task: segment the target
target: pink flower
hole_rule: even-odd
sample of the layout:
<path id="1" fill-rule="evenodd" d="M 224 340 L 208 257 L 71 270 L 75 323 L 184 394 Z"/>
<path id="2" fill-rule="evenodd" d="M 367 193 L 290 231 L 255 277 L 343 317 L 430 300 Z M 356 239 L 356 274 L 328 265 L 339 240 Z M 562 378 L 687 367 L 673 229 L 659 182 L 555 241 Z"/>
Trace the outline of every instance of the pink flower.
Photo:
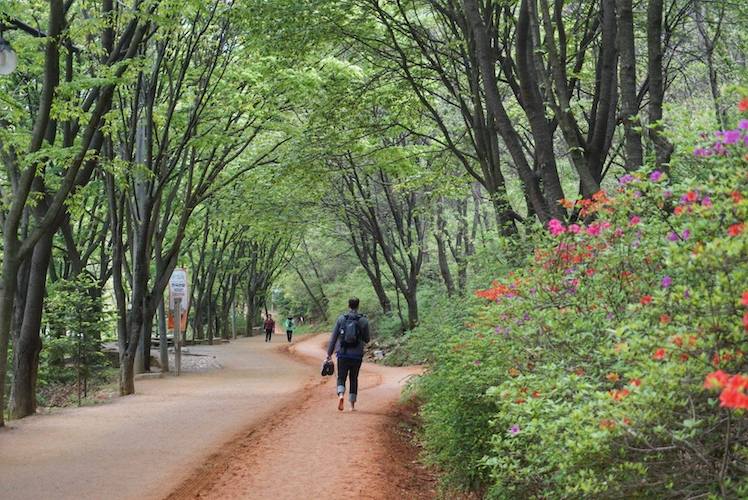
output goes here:
<path id="1" fill-rule="evenodd" d="M 566 232 L 566 228 L 559 220 L 554 218 L 550 220 L 548 224 L 549 230 L 553 236 L 557 236 Z"/>
<path id="2" fill-rule="evenodd" d="M 742 130 L 748 130 L 748 119 L 741 119 L 738 124 L 738 128 Z"/>
<path id="3" fill-rule="evenodd" d="M 598 223 L 594 223 L 589 226 L 588 226 L 586 230 L 587 234 L 588 234 L 592 236 L 596 236 L 600 235 L 601 231 L 601 227 Z"/>
<path id="4" fill-rule="evenodd" d="M 568 226 L 568 231 L 571 233 L 576 234 L 580 232 L 580 226 L 576 224 L 572 224 Z"/>
<path id="5" fill-rule="evenodd" d="M 634 226 L 640 223 L 641 222 L 641 218 L 639 216 L 635 215 L 630 218 L 629 223 L 632 226 Z"/>

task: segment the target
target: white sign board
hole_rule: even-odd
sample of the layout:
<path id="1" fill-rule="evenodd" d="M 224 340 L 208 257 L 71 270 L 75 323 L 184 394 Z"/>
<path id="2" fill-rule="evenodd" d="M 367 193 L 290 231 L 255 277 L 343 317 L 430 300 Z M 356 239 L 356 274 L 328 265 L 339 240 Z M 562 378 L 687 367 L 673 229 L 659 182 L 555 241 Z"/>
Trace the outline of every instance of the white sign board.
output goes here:
<path id="1" fill-rule="evenodd" d="M 169 307 L 173 310 L 175 306 L 175 302 L 178 298 L 181 302 L 181 309 L 184 311 L 188 309 L 189 297 L 189 286 L 186 269 L 182 268 L 175 268 L 171 276 L 169 284 Z"/>

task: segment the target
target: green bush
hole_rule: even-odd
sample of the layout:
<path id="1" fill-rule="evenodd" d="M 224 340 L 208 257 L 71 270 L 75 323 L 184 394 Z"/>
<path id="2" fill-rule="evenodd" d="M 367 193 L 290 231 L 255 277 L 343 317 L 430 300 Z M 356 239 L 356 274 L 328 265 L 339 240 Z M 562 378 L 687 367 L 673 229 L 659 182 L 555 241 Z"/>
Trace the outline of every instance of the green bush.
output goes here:
<path id="1" fill-rule="evenodd" d="M 744 411 L 748 406 L 745 386 L 728 399 L 704 388 L 706 376 L 718 369 L 730 374 L 747 372 L 748 298 L 740 298 L 748 289 L 748 211 L 747 144 L 745 129 L 736 129 L 733 135 L 697 149 L 684 171 L 702 170 L 699 179 L 671 178 L 657 170 L 623 176 L 613 191 L 567 204 L 580 218 L 575 224 L 552 220 L 547 231 L 533 236 L 534 250 L 524 266 L 476 294 L 485 301 L 471 309 L 473 328 L 432 350 L 436 354 L 430 372 L 419 383 L 424 424 L 423 437 L 427 458 L 445 472 L 445 486 L 482 492 L 490 498 L 621 498 L 748 497 L 748 428 Z"/>

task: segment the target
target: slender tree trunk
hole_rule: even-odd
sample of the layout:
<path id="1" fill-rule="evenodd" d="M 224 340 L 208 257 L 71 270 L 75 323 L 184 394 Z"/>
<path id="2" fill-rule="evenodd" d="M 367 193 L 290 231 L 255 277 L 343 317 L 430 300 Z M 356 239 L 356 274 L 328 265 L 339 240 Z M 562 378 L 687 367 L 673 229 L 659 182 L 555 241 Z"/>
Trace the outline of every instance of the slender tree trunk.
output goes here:
<path id="1" fill-rule="evenodd" d="M 165 304 L 163 296 L 159 302 L 158 311 L 159 341 L 160 353 L 160 361 L 162 373 L 167 373 L 169 370 L 169 363 L 167 337 L 167 325 Z"/>
<path id="2" fill-rule="evenodd" d="M 663 57 L 662 27 L 663 19 L 663 0 L 648 0 L 647 30 L 648 63 L 649 85 L 649 134 L 655 150 L 655 163 L 658 168 L 664 168 L 669 161 L 672 153 L 672 146 L 662 133 L 663 127 L 662 123 L 664 94 Z"/>
<path id="3" fill-rule="evenodd" d="M 621 96 L 621 110 L 623 118 L 625 141 L 625 168 L 629 171 L 635 170 L 643 165 L 643 154 L 637 95 L 636 70 L 636 60 L 632 0 L 617 0 L 618 16 L 618 48 L 620 56 L 619 81 Z"/>

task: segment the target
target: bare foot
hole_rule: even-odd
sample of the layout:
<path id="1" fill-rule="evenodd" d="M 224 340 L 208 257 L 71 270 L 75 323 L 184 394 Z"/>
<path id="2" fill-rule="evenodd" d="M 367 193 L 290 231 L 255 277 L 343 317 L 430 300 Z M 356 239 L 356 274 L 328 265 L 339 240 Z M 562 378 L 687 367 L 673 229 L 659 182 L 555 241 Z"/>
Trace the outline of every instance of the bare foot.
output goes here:
<path id="1" fill-rule="evenodd" d="M 338 409 L 339 411 L 343 411 L 344 407 L 344 397 L 340 395 L 338 405 Z"/>

